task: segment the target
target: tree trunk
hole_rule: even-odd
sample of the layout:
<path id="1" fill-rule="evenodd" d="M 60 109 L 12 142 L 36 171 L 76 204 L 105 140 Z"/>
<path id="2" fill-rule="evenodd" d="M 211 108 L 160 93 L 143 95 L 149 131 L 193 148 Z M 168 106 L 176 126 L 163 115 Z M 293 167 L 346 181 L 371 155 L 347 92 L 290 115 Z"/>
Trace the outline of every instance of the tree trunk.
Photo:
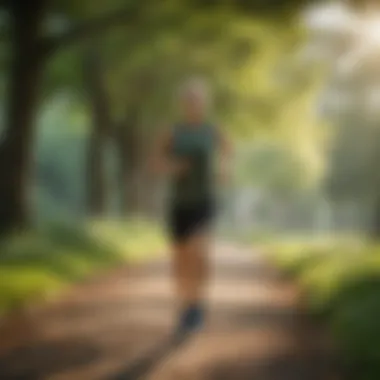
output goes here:
<path id="1" fill-rule="evenodd" d="M 87 190 L 88 210 L 91 215 L 96 217 L 103 215 L 106 211 L 107 205 L 106 193 L 105 158 L 106 144 L 109 134 L 111 125 L 108 98 L 99 55 L 94 51 L 89 51 L 85 57 L 84 72 L 91 106 L 92 118 L 92 128 L 90 137 L 88 142 L 87 161 Z"/>
<path id="2" fill-rule="evenodd" d="M 136 135 L 136 128 L 133 124 L 120 129 L 119 134 L 118 147 L 120 163 L 120 175 L 121 209 L 123 217 L 129 214 L 133 214 L 137 212 L 139 207 L 138 182 L 137 180 L 138 172 L 138 161 L 137 157 L 138 153 L 138 145 Z"/>
<path id="3" fill-rule="evenodd" d="M 39 86 L 44 63 L 39 44 L 39 33 L 42 22 L 46 4 L 45 0 L 38 0 L 31 2 L 20 0 L 15 0 L 9 3 L 12 28 L 12 61 L 10 66 L 9 83 L 9 92 L 5 128 L 0 147 L 0 197 L 1 201 L 0 224 L 0 235 L 9 232 L 15 229 L 25 227 L 28 222 L 27 198 L 28 182 L 32 159 L 32 150 L 34 135 L 34 125 Z"/>
<path id="4" fill-rule="evenodd" d="M 121 212 L 123 216 L 127 216 L 130 214 L 136 214 L 140 208 L 139 184 L 140 166 L 139 168 L 141 153 L 140 140 L 137 127 L 137 114 L 131 113 L 127 122 L 120 126 L 119 127 L 116 134 L 116 141 L 120 165 L 120 180 L 121 204 Z"/>

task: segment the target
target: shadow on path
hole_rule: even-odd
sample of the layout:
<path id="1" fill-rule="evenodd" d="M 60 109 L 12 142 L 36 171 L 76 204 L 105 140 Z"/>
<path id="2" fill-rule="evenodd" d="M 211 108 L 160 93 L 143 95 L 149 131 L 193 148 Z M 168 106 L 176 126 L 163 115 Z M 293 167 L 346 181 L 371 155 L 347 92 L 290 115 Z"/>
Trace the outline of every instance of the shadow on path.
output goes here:
<path id="1" fill-rule="evenodd" d="M 40 380 L 50 375 L 71 369 L 77 367 L 91 364 L 100 358 L 101 352 L 90 342 L 77 338 L 79 339 L 73 339 L 51 343 L 44 342 L 36 343 L 19 347 L 0 357 L 0 379 L 5 380 Z"/>
<path id="2" fill-rule="evenodd" d="M 138 380 L 142 377 L 146 375 L 161 363 L 167 357 L 176 350 L 186 343 L 189 338 L 181 340 L 182 341 L 175 340 L 169 337 L 155 345 L 154 347 L 142 356 L 138 358 L 125 368 L 121 370 L 117 373 L 110 377 L 108 376 L 101 380 Z"/>
<path id="3" fill-rule="evenodd" d="M 297 352 L 292 354 L 284 354 L 266 358 L 261 361 L 256 360 L 236 360 L 232 362 L 222 362 L 213 363 L 214 366 L 205 371 L 207 380 L 228 380 L 232 379 L 247 380 L 259 379 L 272 380 L 328 380 L 332 378 L 326 377 L 326 373 L 336 373 L 338 364 L 334 362 L 329 355 L 320 355 Z"/>

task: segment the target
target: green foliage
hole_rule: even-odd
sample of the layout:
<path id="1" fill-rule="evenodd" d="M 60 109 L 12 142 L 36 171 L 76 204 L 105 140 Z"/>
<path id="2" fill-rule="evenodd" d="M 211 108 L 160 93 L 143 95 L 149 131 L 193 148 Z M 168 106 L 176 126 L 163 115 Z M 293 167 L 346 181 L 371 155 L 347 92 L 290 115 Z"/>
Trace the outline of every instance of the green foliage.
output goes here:
<path id="1" fill-rule="evenodd" d="M 84 226 L 79 226 L 74 223 L 68 224 L 53 224 L 36 231 L 19 235 L 1 242 L 0 247 L 0 273 L 2 280 L 0 284 L 0 313 L 5 312 L 56 296 L 72 283 L 89 277 L 126 262 L 144 259 L 158 253 L 165 246 L 162 232 L 150 222 L 132 220 L 124 222 L 113 223 L 101 221 L 88 223 Z"/>
<path id="2" fill-rule="evenodd" d="M 149 126 L 150 130 L 158 125 L 166 124 L 177 115 L 173 106 L 173 94 L 180 81 L 189 75 L 200 74 L 209 79 L 215 91 L 215 105 L 216 117 L 233 135 L 245 138 L 263 131 L 279 136 L 279 132 L 298 149 L 300 158 L 308 161 L 308 166 L 313 165 L 313 173 L 318 172 L 318 134 L 309 111 L 316 90 L 314 73 L 304 71 L 293 57 L 303 39 L 303 34 L 294 18 L 282 17 L 284 9 L 296 11 L 304 2 L 286 2 L 266 7 L 260 0 L 249 6 L 234 2 L 206 4 L 187 1 L 138 2 L 113 0 L 105 3 L 101 1 L 68 2 L 52 1 L 52 19 L 63 18 L 66 22 L 66 28 L 113 12 L 118 9 L 129 9 L 135 17 L 127 22 L 116 25 L 105 32 L 84 40 L 79 44 L 60 51 L 49 64 L 46 90 L 48 94 L 58 89 L 70 89 L 75 101 L 84 104 L 81 76 L 83 52 L 89 44 L 96 44 L 104 58 L 108 90 L 114 121 L 127 119 L 131 110 L 139 115 L 138 122 L 142 127 Z"/>
<path id="3" fill-rule="evenodd" d="M 367 122 L 361 117 L 355 117 L 351 116 L 350 120 L 345 120 L 335 128 L 335 135 L 332 143 L 333 145 L 329 159 L 329 169 L 326 181 L 326 186 L 332 198 L 339 199 L 356 199 L 360 198 L 370 200 L 377 196 L 380 179 L 377 168 L 379 159 L 379 129 L 377 124 Z"/>
<path id="4" fill-rule="evenodd" d="M 78 46 L 74 46 L 67 49 L 60 50 L 57 54 L 52 57 L 47 66 L 46 74 L 47 78 L 43 89 L 47 100 L 49 96 L 53 96 L 58 92 L 70 91 L 72 96 L 76 96 L 80 99 L 83 95 L 81 90 L 83 86 L 82 83 L 83 70 L 82 65 L 82 53 L 83 47 L 81 50 Z"/>
<path id="5" fill-rule="evenodd" d="M 315 173 L 310 168 L 309 161 L 303 160 L 288 146 L 282 142 L 271 141 L 268 139 L 257 139 L 254 145 L 251 144 L 245 148 L 242 146 L 240 155 L 238 155 L 236 165 L 238 171 L 236 176 L 239 183 L 254 183 L 256 187 L 273 195 L 281 195 L 285 197 L 296 193 L 314 184 L 315 180 Z"/>
<path id="6" fill-rule="evenodd" d="M 288 273 L 295 277 L 306 292 L 307 302 L 310 311 L 315 315 L 322 317 L 328 324 L 342 356 L 342 360 L 347 370 L 347 378 L 369 380 L 379 379 L 380 369 L 379 363 L 380 357 L 380 331 L 379 327 L 380 309 L 379 293 L 380 289 L 380 250 L 378 246 L 369 246 L 360 242 L 348 241 L 318 247 L 313 244 L 305 243 L 291 246 L 267 247 L 273 250 L 275 261 Z"/>
<path id="7" fill-rule="evenodd" d="M 378 343 L 380 338 L 380 327 L 378 322 L 380 315 L 380 303 L 378 299 L 378 295 L 380 290 L 380 283 L 379 278 L 371 281 L 367 280 L 367 285 L 363 284 L 353 291 L 350 292 L 348 297 L 334 313 L 332 317 L 332 330 L 341 347 L 345 353 L 345 358 L 343 359 L 350 370 L 349 378 L 353 379 L 359 378 L 365 380 L 373 380 L 378 379 L 380 372 L 380 348 Z M 354 366 L 351 364 L 354 359 Z"/>
<path id="8" fill-rule="evenodd" d="M 308 95 L 315 92 L 314 82 L 309 82 L 313 76 L 310 72 L 305 75 L 290 58 L 302 41 L 302 34 L 295 24 L 283 20 L 262 18 L 234 13 L 228 8 L 221 6 L 215 8 L 212 13 L 202 12 L 181 7 L 174 8 L 174 19 L 180 22 L 160 23 L 153 18 L 129 27 L 129 31 L 121 28 L 102 39 L 101 45 L 108 62 L 108 83 L 114 110 L 121 119 L 131 107 L 141 115 L 147 125 L 161 125 L 176 116 L 173 110 L 173 94 L 179 82 L 188 76 L 196 74 L 202 75 L 210 81 L 215 93 L 215 106 L 216 116 L 233 134 L 241 137 L 252 136 L 259 131 L 267 131 L 275 133 L 286 124 L 299 135 L 300 128 L 305 129 L 305 125 L 309 124 L 307 131 L 311 130 L 310 118 L 306 120 L 308 113 L 308 106 L 313 100 Z M 280 116 L 282 109 L 297 115 L 299 122 L 295 123 L 295 117 L 284 122 Z M 160 6 L 157 18 L 163 17 L 168 11 L 164 6 Z M 279 67 L 287 70 L 280 75 L 291 80 L 278 80 Z M 289 99 L 295 100 L 291 105 Z M 299 144 L 305 143 L 302 139 Z"/>

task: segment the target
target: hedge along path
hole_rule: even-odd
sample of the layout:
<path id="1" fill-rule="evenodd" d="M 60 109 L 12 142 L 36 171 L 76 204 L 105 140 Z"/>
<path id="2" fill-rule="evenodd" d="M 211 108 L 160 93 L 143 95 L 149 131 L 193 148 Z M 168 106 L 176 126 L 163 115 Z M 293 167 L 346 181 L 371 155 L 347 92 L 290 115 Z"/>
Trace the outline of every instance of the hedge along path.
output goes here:
<path id="1" fill-rule="evenodd" d="M 320 328 L 313 325 L 301 309 L 298 289 L 291 283 L 282 279 L 260 253 L 232 244 L 219 242 L 213 254 L 213 274 L 209 289 L 209 313 L 206 328 L 179 345 L 173 345 L 167 339 L 174 322 L 175 314 L 169 262 L 164 260 L 152 262 L 140 266 L 121 268 L 90 283 L 76 287 L 59 301 L 3 324 L 0 331 L 0 379 L 95 380 L 99 379 L 152 380 L 319 380 L 339 379 L 328 339 Z"/>

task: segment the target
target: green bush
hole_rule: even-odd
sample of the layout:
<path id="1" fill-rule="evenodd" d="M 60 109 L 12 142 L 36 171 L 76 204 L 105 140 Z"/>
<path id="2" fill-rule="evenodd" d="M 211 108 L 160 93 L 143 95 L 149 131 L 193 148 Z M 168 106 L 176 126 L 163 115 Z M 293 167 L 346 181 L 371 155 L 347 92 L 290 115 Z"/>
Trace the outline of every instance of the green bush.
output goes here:
<path id="1" fill-rule="evenodd" d="M 353 288 L 353 293 L 346 293 L 343 300 L 341 299 L 338 307 L 335 308 L 330 317 L 331 330 L 340 349 L 344 360 L 345 366 L 351 374 L 351 378 L 367 380 L 374 380 L 379 379 L 380 375 L 380 302 L 379 298 L 380 286 L 380 278 L 369 281 L 364 281 Z"/>
<path id="2" fill-rule="evenodd" d="M 329 327 L 341 354 L 347 371 L 347 378 L 366 380 L 379 380 L 380 374 L 380 248 L 361 244 L 345 244 L 339 243 L 316 247 L 316 244 L 292 246 L 287 245 L 275 247 L 272 256 L 278 265 L 283 268 L 285 272 L 290 273 L 294 276 L 306 293 L 306 303 L 311 313 L 323 319 Z"/>
<path id="3" fill-rule="evenodd" d="M 163 235 L 159 229 L 151 223 L 135 220 L 122 223 L 113 223 L 105 221 L 91 222 L 84 226 L 56 224 L 46 226 L 37 231 L 17 235 L 0 243 L 0 314 L 18 307 L 22 307 L 31 302 L 42 300 L 54 296 L 72 283 L 83 279 L 127 261 L 144 259 L 160 251 L 164 246 Z"/>

